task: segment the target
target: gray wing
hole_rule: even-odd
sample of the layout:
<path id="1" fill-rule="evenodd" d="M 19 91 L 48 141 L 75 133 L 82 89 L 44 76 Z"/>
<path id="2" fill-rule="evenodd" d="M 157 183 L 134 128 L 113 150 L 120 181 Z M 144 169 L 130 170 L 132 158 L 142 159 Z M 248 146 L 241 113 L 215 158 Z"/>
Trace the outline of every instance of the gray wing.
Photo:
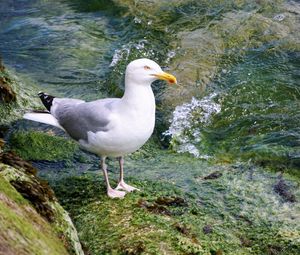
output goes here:
<path id="1" fill-rule="evenodd" d="M 53 107 L 51 109 L 51 113 L 57 119 L 59 123 L 73 139 L 78 140 L 82 139 L 87 140 L 87 133 L 90 131 L 94 132 L 103 131 L 108 131 L 107 127 L 110 121 L 109 116 L 111 113 L 114 104 L 120 100 L 116 98 L 110 98 L 108 99 L 104 99 L 91 102 L 86 102 L 81 100 L 71 99 L 54 99 L 53 103 Z"/>

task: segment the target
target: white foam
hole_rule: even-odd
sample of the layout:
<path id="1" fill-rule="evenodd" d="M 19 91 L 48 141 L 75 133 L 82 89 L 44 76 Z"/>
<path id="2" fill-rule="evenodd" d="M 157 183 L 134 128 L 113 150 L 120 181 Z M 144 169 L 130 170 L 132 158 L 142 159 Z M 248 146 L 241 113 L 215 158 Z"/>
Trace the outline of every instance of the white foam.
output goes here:
<path id="1" fill-rule="evenodd" d="M 187 152 L 199 158 L 208 158 L 209 156 L 201 154 L 197 147 L 201 143 L 202 137 L 201 129 L 206 125 L 210 123 L 211 117 L 221 111 L 221 106 L 213 101 L 213 99 L 218 94 L 214 93 L 210 95 L 205 97 L 200 100 L 193 97 L 190 103 L 185 103 L 175 108 L 169 129 L 162 134 L 172 137 L 172 143 L 175 150 L 180 153 Z"/>

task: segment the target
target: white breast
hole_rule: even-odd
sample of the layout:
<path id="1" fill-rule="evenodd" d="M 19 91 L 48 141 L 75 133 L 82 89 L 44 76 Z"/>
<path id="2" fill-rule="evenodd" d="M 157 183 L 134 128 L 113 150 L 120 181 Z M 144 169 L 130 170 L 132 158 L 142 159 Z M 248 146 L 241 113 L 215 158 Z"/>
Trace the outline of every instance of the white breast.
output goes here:
<path id="1" fill-rule="evenodd" d="M 101 131 L 96 133 L 90 132 L 88 134 L 88 142 L 80 141 L 81 145 L 86 149 L 101 156 L 122 156 L 126 154 L 131 153 L 139 149 L 150 137 L 153 131 L 155 123 L 155 101 L 151 86 L 149 90 L 145 90 L 144 93 L 139 93 L 139 96 L 129 100 L 123 97 L 118 106 L 114 111 L 111 117 L 111 121 L 108 127 L 108 131 L 104 132 Z"/>

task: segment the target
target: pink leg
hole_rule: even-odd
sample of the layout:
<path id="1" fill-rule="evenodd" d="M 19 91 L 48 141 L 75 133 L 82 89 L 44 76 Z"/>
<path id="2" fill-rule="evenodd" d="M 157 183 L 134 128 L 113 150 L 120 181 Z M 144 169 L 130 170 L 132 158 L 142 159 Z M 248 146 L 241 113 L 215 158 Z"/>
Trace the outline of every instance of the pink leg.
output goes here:
<path id="1" fill-rule="evenodd" d="M 107 190 L 107 195 L 111 198 L 123 198 L 126 194 L 126 192 L 115 190 L 117 189 L 112 189 L 109 182 L 107 170 L 107 166 L 105 162 L 106 157 L 102 157 L 101 162 L 101 167 L 103 171 L 105 179 Z"/>
<path id="2" fill-rule="evenodd" d="M 123 171 L 124 173 L 123 169 L 124 159 L 123 157 L 119 157 L 120 173 L 119 182 L 117 187 L 116 190 L 123 190 L 127 192 L 131 192 L 135 190 L 139 191 L 140 190 L 136 188 L 125 183 L 124 180 L 124 176 Z"/>

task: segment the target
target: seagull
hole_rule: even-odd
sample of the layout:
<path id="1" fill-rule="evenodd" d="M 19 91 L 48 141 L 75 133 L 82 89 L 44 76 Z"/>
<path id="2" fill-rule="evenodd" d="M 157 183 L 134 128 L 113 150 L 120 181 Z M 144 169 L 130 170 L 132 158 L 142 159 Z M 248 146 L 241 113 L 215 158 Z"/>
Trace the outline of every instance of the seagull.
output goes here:
<path id="1" fill-rule="evenodd" d="M 42 92 L 38 94 L 47 111 L 43 112 L 38 112 L 26 113 L 22 118 L 55 126 L 62 129 L 72 138 L 77 141 L 82 149 L 93 153 L 97 155 L 101 158 L 101 166 L 105 179 L 107 191 L 107 195 L 111 198 L 123 198 L 127 192 L 131 192 L 138 189 L 125 183 L 123 171 L 124 156 L 137 150 L 149 139 L 153 132 L 155 121 L 155 98 L 151 86 L 152 82 L 159 79 L 167 81 L 170 84 L 177 84 L 176 78 L 172 75 L 162 71 L 161 67 L 156 62 L 143 58 L 132 61 L 128 64 L 125 74 L 125 91 L 122 98 L 107 98 L 89 102 L 77 99 L 65 98 L 57 98 Z M 120 168 L 119 182 L 115 190 L 110 185 L 105 161 L 107 157 L 114 157 L 118 159 Z"/>

